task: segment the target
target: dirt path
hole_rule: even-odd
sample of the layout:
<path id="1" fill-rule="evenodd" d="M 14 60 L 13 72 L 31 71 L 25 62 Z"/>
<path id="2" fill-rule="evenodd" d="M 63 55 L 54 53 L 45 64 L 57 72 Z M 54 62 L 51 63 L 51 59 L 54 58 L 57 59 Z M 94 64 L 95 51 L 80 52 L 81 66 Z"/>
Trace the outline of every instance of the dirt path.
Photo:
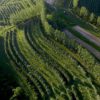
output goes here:
<path id="1" fill-rule="evenodd" d="M 81 27 L 77 25 L 77 26 L 74 27 L 74 29 L 86 38 L 97 45 L 98 46 L 100 47 L 100 38 L 97 37 L 88 32 L 84 29 Z"/>
<path id="2" fill-rule="evenodd" d="M 75 36 L 70 32 L 68 30 L 64 30 L 64 33 L 71 39 L 75 39 L 77 43 L 81 44 L 81 45 L 94 55 L 96 58 L 100 60 L 100 52 L 95 49 L 80 39 Z"/>

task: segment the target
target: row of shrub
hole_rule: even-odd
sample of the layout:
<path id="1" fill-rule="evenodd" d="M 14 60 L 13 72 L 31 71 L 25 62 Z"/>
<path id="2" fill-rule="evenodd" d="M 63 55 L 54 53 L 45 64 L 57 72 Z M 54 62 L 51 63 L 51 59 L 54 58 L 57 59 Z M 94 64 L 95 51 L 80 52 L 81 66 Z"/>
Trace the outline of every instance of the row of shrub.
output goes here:
<path id="1" fill-rule="evenodd" d="M 79 0 L 73 0 L 73 11 L 79 16 L 89 22 L 97 26 L 100 26 L 100 16 L 98 16 L 94 13 L 89 11 L 85 6 L 80 7 L 78 6 Z"/>

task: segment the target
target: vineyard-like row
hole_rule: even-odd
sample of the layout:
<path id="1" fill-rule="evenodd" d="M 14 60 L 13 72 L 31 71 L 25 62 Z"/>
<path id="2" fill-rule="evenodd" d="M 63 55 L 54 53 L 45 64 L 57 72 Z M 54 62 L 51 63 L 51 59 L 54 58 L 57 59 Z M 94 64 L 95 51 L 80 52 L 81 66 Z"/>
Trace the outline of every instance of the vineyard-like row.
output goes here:
<path id="1" fill-rule="evenodd" d="M 69 100 L 74 98 L 77 100 L 77 99 L 92 100 L 97 99 L 98 91 L 96 86 L 99 81 L 94 75 L 98 73 L 92 73 L 91 70 L 94 70 L 93 66 L 95 62 L 93 64 L 93 58 L 90 57 L 92 57 L 87 51 L 83 49 L 84 54 L 76 50 L 78 58 L 80 58 L 82 55 L 83 59 L 79 59 L 78 59 L 74 57 L 76 54 L 73 52 L 71 47 L 67 47 L 58 42 L 54 39 L 50 37 L 46 37 L 46 34 L 42 33 L 41 29 L 40 24 L 39 22 L 34 22 L 35 25 L 32 25 L 31 21 L 26 23 L 24 26 L 25 27 L 24 31 L 16 29 L 12 31 L 7 32 L 5 38 L 5 47 L 6 53 L 9 59 L 15 64 L 15 68 L 17 72 L 21 74 L 24 78 L 25 84 L 27 84 L 29 91 L 30 98 L 39 99 L 50 99 L 50 98 L 62 100 L 68 98 Z M 84 56 L 88 55 L 90 58 L 90 62 L 86 62 Z M 82 47 L 80 47 L 76 49 L 82 49 Z M 93 82 L 93 78 L 95 79 Z M 83 61 L 81 62 L 79 60 Z"/>
<path id="2" fill-rule="evenodd" d="M 14 92 L 10 98 L 10 100 L 65 100 L 99 100 L 100 98 L 100 64 L 98 60 L 88 51 L 80 45 L 75 42 L 77 41 L 69 39 L 64 33 L 57 29 L 55 29 L 49 24 L 47 19 L 46 12 L 45 3 L 41 0 L 42 1 L 38 0 L 36 2 L 32 2 L 35 0 L 26 0 L 25 4 L 23 0 L 21 1 L 17 1 L 11 4 L 7 1 L 7 7 L 3 5 L 0 10 L 0 20 L 4 21 L 8 26 L 3 28 L 2 32 L 3 32 L 1 36 L 0 37 L 0 50 L 0 61 L 2 58 L 5 59 L 5 64 L 9 65 L 16 74 L 18 83 L 15 90 L 12 86 L 13 92 Z"/>

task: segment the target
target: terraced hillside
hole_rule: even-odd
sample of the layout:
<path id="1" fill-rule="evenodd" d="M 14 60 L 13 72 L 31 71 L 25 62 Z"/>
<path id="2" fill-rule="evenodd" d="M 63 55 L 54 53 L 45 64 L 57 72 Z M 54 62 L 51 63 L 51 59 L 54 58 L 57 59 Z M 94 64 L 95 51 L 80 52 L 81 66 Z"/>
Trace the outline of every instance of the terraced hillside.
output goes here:
<path id="1" fill-rule="evenodd" d="M 8 13 L 6 16 L 6 13 L 1 15 L 3 19 L 4 20 L 1 19 L 4 24 L 5 25 L 1 25 L 0 30 L 0 86 L 0 94 L 1 100 L 99 100 L 100 98 L 100 64 L 99 59 L 98 59 L 91 54 L 87 49 L 83 48 L 81 44 L 80 45 L 74 40 L 66 36 L 66 34 L 59 29 L 59 25 L 57 26 L 58 28 L 54 28 L 52 22 L 51 25 L 48 19 L 48 18 L 52 19 L 51 18 L 55 11 L 46 6 L 46 5 L 43 0 L 36 0 L 38 1 L 34 2 L 31 0 L 26 0 L 26 4 L 22 4 L 24 5 L 22 6 L 19 5 L 23 3 L 23 0 L 17 6 L 17 7 L 11 5 L 12 9 L 14 7 L 17 9 L 13 11 L 15 12 Z M 7 10 L 6 10 L 2 9 L 2 11 L 9 11 Z M 8 18 L 6 22 L 5 16 Z M 18 7 L 20 7 L 20 10 L 17 8 Z M 9 2 L 13 2 L 11 1 L 9 0 Z M 11 11 L 11 9 L 8 10 Z"/>

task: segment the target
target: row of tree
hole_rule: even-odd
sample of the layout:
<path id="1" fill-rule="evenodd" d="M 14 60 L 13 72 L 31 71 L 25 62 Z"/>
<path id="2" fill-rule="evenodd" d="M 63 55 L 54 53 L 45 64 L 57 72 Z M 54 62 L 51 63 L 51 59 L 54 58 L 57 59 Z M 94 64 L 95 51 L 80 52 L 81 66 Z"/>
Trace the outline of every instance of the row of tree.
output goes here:
<path id="1" fill-rule="evenodd" d="M 79 8 L 78 5 L 79 0 L 73 0 L 73 4 L 74 12 L 78 13 L 76 14 L 78 15 L 91 23 L 96 25 L 99 26 L 100 26 L 100 16 L 97 16 L 92 12 L 93 13 L 89 12 L 89 11 L 86 7 L 82 6 L 83 7 Z"/>

